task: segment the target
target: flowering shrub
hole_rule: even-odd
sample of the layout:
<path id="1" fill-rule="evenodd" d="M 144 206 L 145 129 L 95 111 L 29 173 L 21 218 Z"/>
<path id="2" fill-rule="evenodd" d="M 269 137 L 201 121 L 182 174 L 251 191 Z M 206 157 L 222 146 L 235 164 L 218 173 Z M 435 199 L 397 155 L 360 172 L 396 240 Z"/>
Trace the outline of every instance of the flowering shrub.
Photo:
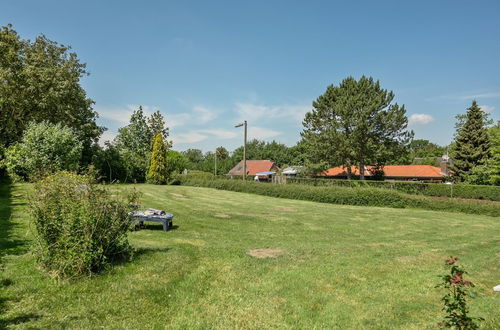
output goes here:
<path id="1" fill-rule="evenodd" d="M 466 298 L 467 296 L 472 297 L 470 289 L 475 286 L 472 282 L 464 280 L 463 275 L 466 273 L 462 266 L 457 265 L 458 258 L 450 256 L 449 259 L 445 260 L 445 264 L 449 269 L 450 273 L 442 276 L 442 283 L 436 286 L 446 289 L 447 292 L 442 299 L 444 303 L 443 310 L 447 313 L 443 321 L 438 324 L 442 326 L 455 329 L 478 329 L 478 322 L 483 320 L 483 318 L 477 317 L 471 317 L 468 315 L 469 311 Z"/>
<path id="2" fill-rule="evenodd" d="M 126 198 L 112 198 L 104 187 L 93 183 L 90 175 L 79 175 L 67 172 L 59 172 L 36 183 L 29 201 L 36 231 L 35 248 L 36 257 L 43 267 L 55 276 L 68 277 L 96 272 L 108 265 L 112 260 L 129 255 L 131 251 L 127 236 L 132 220 L 129 214 L 128 202 Z M 129 198 L 136 199 L 138 194 L 132 193 Z"/>

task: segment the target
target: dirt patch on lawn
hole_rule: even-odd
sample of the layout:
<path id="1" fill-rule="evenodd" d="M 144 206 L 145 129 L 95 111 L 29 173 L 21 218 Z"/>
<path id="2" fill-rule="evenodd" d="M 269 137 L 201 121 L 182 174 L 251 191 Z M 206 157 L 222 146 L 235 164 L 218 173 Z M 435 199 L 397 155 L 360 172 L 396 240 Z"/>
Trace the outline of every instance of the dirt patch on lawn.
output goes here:
<path id="1" fill-rule="evenodd" d="M 182 194 L 174 193 L 170 193 L 173 197 L 181 198 L 185 198 L 188 197 Z"/>
<path id="2" fill-rule="evenodd" d="M 273 210 L 287 212 L 297 212 L 297 210 L 293 208 L 287 207 L 277 207 L 273 208 Z"/>
<path id="3" fill-rule="evenodd" d="M 218 218 L 222 218 L 226 219 L 231 217 L 230 215 L 221 213 L 216 214 L 214 216 Z"/>
<path id="4" fill-rule="evenodd" d="M 284 253 L 283 249 L 275 248 L 273 249 L 258 249 L 248 250 L 247 253 L 248 254 L 253 257 L 258 258 L 274 258 Z"/>
<path id="5" fill-rule="evenodd" d="M 397 255 L 396 260 L 402 263 L 407 263 L 414 262 L 416 258 L 415 256 L 398 256 Z"/>
<path id="6" fill-rule="evenodd" d="M 238 214 L 240 215 L 252 217 L 273 217 L 277 216 L 275 214 L 265 213 L 246 213 L 242 214 Z"/>

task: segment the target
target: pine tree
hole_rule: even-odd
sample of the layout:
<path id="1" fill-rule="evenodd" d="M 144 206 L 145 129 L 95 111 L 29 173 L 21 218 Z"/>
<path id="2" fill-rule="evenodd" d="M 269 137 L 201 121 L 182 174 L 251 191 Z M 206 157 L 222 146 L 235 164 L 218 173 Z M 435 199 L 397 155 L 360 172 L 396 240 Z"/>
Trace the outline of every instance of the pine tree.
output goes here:
<path id="1" fill-rule="evenodd" d="M 392 102 L 394 98 L 394 92 L 381 88 L 380 83 L 372 78 L 363 76 L 358 80 L 352 77 L 345 78 L 338 86 L 328 85 L 326 92 L 313 102 L 313 110 L 306 114 L 303 123 L 304 129 L 301 134 L 309 152 L 312 163 L 320 164 L 325 162 L 331 166 L 343 165 L 347 167 L 349 177 L 351 165 L 357 165 L 360 170 L 360 179 L 364 179 L 364 169 L 366 165 L 382 165 L 397 158 L 405 152 L 414 132 L 407 130 L 408 124 L 405 107 Z"/>
<path id="2" fill-rule="evenodd" d="M 454 146 L 452 152 L 454 177 L 458 181 L 465 181 L 467 177 L 471 172 L 474 167 L 482 165 L 490 158 L 491 154 L 490 145 L 491 145 L 486 126 L 487 124 L 487 117 L 484 111 L 483 112 L 474 99 L 471 106 L 467 110 L 466 114 L 462 116 L 458 116 L 459 122 L 456 133 Z"/>
<path id="3" fill-rule="evenodd" d="M 153 148 L 150 165 L 148 172 L 148 181 L 154 184 L 164 184 L 167 182 L 168 176 L 166 153 L 167 152 L 163 137 L 159 131 L 156 136 L 154 141 Z"/>

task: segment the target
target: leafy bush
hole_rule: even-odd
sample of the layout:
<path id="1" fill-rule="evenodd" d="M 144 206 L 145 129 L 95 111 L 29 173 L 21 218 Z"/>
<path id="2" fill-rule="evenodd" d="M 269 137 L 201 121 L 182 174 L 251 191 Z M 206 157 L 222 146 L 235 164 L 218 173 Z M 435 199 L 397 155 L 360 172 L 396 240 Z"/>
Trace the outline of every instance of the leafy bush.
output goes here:
<path id="1" fill-rule="evenodd" d="M 90 176 L 73 174 L 68 172 L 59 172 L 35 183 L 34 191 L 29 200 L 34 223 L 36 229 L 35 252 L 38 260 L 45 269 L 56 276 L 67 277 L 93 273 L 101 270 L 113 260 L 117 258 L 128 256 L 131 251 L 127 237 L 127 233 L 131 225 L 131 218 L 129 214 L 128 203 L 124 200 L 110 197 L 108 192 L 103 186 L 94 184 Z M 134 195 L 129 199 L 135 199 Z"/>
<path id="2" fill-rule="evenodd" d="M 478 203 L 474 201 L 467 201 L 448 199 L 441 199 L 407 194 L 394 190 L 366 187 L 317 186 L 312 186 L 293 184 L 284 185 L 257 183 L 250 181 L 219 179 L 207 177 L 203 178 L 189 175 L 179 175 L 178 179 L 185 185 L 216 188 L 217 189 L 251 193 L 269 196 L 337 204 L 405 208 L 415 208 L 444 211 L 500 216 L 500 204 L 495 202 Z"/>
<path id="3" fill-rule="evenodd" d="M 51 124 L 47 122 L 40 123 L 31 123 L 28 127 L 19 143 L 15 144 L 8 148 L 5 157 L 5 165 L 9 175 L 15 179 L 27 180 L 33 180 L 46 174 L 49 174 L 59 170 L 77 170 L 82 153 L 82 144 L 71 129 L 60 124 Z"/>
<path id="4" fill-rule="evenodd" d="M 376 181 L 370 181 L 348 180 L 313 178 L 288 178 L 288 183 L 318 186 L 333 186 L 356 187 L 371 187 L 396 190 L 406 193 L 428 196 L 436 196 L 475 199 L 482 199 L 487 200 L 500 201 L 500 187 L 496 186 L 475 185 L 465 184 L 452 184 L 454 185 L 435 183 L 404 182 Z"/>

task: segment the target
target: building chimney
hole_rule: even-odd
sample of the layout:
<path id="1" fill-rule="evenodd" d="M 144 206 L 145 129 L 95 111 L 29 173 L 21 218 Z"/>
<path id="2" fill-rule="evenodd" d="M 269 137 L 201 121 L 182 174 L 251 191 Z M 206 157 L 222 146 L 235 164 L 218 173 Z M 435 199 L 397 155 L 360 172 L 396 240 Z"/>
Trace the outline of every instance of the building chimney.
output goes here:
<path id="1" fill-rule="evenodd" d="M 441 161 L 440 164 L 441 173 L 445 175 L 449 175 L 448 164 L 448 162 L 446 161 Z"/>

